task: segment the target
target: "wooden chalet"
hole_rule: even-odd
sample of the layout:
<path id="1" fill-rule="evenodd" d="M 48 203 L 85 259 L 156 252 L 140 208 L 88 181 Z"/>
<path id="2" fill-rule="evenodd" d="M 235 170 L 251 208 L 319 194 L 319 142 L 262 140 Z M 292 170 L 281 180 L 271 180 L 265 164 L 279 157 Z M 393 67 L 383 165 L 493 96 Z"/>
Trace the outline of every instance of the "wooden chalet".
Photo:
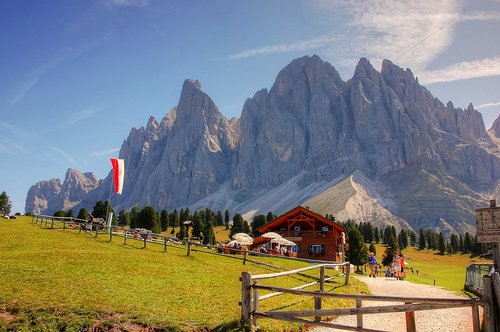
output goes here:
<path id="1" fill-rule="evenodd" d="M 344 228 L 332 221 L 324 217 L 313 212 L 306 207 L 298 206 L 282 215 L 262 226 L 257 230 L 262 234 L 269 232 L 275 232 L 287 239 L 297 244 L 297 257 L 301 258 L 343 262 L 343 236 L 345 242 Z"/>

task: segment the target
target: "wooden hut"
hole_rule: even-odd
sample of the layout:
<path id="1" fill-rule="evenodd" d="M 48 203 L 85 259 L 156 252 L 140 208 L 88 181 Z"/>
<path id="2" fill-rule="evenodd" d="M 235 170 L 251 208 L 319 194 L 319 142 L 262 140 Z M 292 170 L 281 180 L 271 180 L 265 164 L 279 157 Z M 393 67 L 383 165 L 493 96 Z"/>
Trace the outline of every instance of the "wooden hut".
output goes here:
<path id="1" fill-rule="evenodd" d="M 343 244 L 345 240 L 344 228 L 332 221 L 302 206 L 299 206 L 287 212 L 261 227 L 257 230 L 262 234 L 269 232 L 275 232 L 279 234 L 283 237 L 297 244 L 297 257 L 302 258 L 341 262 L 343 261 Z M 254 245 L 258 245 L 255 241 L 260 237 L 254 240 Z"/>

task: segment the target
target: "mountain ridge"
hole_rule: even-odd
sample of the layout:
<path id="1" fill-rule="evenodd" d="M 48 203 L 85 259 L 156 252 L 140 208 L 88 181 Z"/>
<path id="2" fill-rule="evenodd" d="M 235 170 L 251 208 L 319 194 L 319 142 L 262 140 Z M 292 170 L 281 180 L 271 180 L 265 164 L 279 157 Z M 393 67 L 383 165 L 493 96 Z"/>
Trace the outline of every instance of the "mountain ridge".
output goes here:
<path id="1" fill-rule="evenodd" d="M 385 218 L 400 228 L 436 227 L 449 224 L 448 231 L 473 231 L 474 208 L 499 192 L 500 149 L 493 130 L 486 131 L 481 115 L 471 104 L 465 109 L 455 108 L 450 101 L 445 105 L 420 84 L 409 68 L 405 70 L 384 59 L 380 73 L 364 57 L 359 61 L 352 78 L 344 82 L 334 67 L 317 56 L 306 56 L 293 61 L 279 72 L 271 89 L 261 89 L 245 101 L 240 118 L 226 119 L 210 97 L 201 90 L 201 84 L 195 80 L 185 80 L 178 104 L 159 122 L 151 116 L 145 128 L 132 129 L 120 150 L 120 157 L 126 160 L 125 185 L 123 195 L 111 199 L 115 209 L 151 205 L 158 209 L 171 209 L 180 207 L 226 209 L 243 213 L 248 217 L 256 213 L 285 212 L 291 207 L 310 201 L 350 177 L 352 184 L 345 194 L 358 197 L 358 204 L 365 205 L 356 211 L 372 211 L 372 215 L 360 213 L 363 219 L 372 218 L 377 223 Z M 111 178 L 109 174 L 98 187 L 87 193 L 74 208 L 93 206 L 92 201 L 108 199 Z M 51 212 L 52 207 L 43 203 L 45 195 L 38 196 L 32 192 L 27 198 L 27 209 Z M 375 202 L 375 197 L 391 200 L 390 207 Z M 333 212 L 322 208 L 321 214 Z M 425 196 L 433 197 L 434 205 Z M 381 216 L 375 219 L 374 210 Z M 353 220 L 355 215 L 346 213 Z"/>

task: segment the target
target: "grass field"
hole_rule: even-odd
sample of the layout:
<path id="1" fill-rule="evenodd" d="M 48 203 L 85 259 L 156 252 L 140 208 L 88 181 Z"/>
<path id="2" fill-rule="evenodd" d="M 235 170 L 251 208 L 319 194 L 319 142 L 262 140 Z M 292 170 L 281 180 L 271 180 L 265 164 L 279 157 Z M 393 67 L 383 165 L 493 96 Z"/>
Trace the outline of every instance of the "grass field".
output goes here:
<path id="1" fill-rule="evenodd" d="M 186 247 L 170 248 L 163 253 L 163 246 L 148 244 L 147 249 L 142 249 L 142 242 L 129 240 L 127 245 L 123 245 L 123 238 L 115 237 L 109 243 L 109 236 L 102 234 L 97 239 L 74 230 L 50 229 L 31 224 L 31 218 L 21 217 L 15 220 L 0 220 L 0 330 L 31 331 L 77 331 L 96 326 L 107 328 L 114 326 L 131 329 L 140 326 L 154 327 L 159 330 L 186 331 L 205 330 L 237 330 L 240 313 L 241 284 L 238 279 L 242 271 L 249 271 L 253 274 L 266 273 L 305 266 L 305 263 L 274 259 L 259 259 L 273 267 L 250 263 L 243 265 L 241 260 L 195 252 L 186 257 Z M 262 309 L 266 310 L 286 307 L 292 309 L 313 308 L 313 300 L 289 296 L 272 298 L 262 303 Z M 368 293 L 366 286 L 354 280 L 346 287 L 340 277 L 337 283 L 328 284 L 327 289 L 342 293 Z M 288 325 L 274 321 L 261 320 L 260 325 L 266 330 L 298 329 L 297 325 Z M 279 285 L 288 287 L 311 282 L 310 278 L 302 276 L 293 278 L 282 278 Z M 350 303 L 330 300 L 323 306 L 335 307 L 353 305 Z"/>
<path id="2" fill-rule="evenodd" d="M 456 292 L 463 292 L 466 267 L 471 264 L 476 263 L 491 263 L 492 259 L 486 259 L 475 257 L 470 257 L 470 254 L 440 255 L 437 251 L 425 249 L 426 250 L 419 250 L 413 247 L 408 247 L 403 252 L 406 258 L 405 260 L 408 264 L 405 280 L 416 283 L 435 285 Z M 385 249 L 382 245 L 376 245 L 377 253 L 377 260 L 380 262 Z M 410 271 L 413 267 L 413 273 Z"/>

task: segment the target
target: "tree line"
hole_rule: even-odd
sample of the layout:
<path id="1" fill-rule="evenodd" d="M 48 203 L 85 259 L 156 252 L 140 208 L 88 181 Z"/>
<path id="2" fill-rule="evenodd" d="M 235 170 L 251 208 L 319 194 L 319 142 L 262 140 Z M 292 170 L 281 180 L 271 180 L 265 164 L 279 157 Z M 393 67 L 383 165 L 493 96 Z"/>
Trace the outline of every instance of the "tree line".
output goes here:
<path id="1" fill-rule="evenodd" d="M 175 209 L 170 212 L 164 209 L 159 212 L 152 206 L 147 206 L 143 208 L 136 206 L 129 211 L 122 209 L 117 215 L 107 201 L 97 201 L 90 214 L 84 207 L 80 209 L 76 218 L 85 220 L 89 219 L 91 214 L 94 218 L 106 218 L 108 211 L 113 213 L 112 225 L 116 225 L 133 228 L 143 228 L 157 234 L 170 231 L 170 235 L 179 238 L 177 239 L 194 238 L 200 240 L 204 244 L 215 244 L 216 242 L 213 226 L 224 226 L 229 232 L 229 240 L 235 233 L 246 233 L 254 237 L 259 235 L 258 228 L 276 218 L 276 215 L 270 212 L 266 215 L 258 215 L 253 218 L 251 225 L 245 220 L 241 214 L 235 213 L 231 220 L 229 210 L 221 211 L 216 211 L 206 208 L 192 212 L 188 207 L 179 210 Z M 67 218 L 74 217 L 74 210 L 61 210 L 54 213 L 54 216 Z"/>
<path id="2" fill-rule="evenodd" d="M 346 254 L 350 263 L 359 267 L 367 263 L 367 258 L 370 251 L 376 253 L 376 248 L 374 243 L 385 245 L 385 250 L 382 256 L 381 264 L 388 267 L 392 262 L 394 253 L 398 251 L 401 252 L 409 246 L 417 247 L 420 250 L 429 249 L 439 251 L 440 255 L 463 253 L 475 256 L 487 253 L 491 248 L 491 244 L 482 244 L 477 242 L 477 237 L 466 232 L 464 236 L 452 233 L 449 238 L 445 237 L 442 232 L 430 229 L 420 229 L 418 236 L 413 231 L 402 229 L 398 232 L 394 226 L 390 226 L 383 228 L 374 227 L 370 222 L 362 222 L 358 224 L 350 220 L 338 223 L 345 228 L 348 239 L 349 249 Z"/>

